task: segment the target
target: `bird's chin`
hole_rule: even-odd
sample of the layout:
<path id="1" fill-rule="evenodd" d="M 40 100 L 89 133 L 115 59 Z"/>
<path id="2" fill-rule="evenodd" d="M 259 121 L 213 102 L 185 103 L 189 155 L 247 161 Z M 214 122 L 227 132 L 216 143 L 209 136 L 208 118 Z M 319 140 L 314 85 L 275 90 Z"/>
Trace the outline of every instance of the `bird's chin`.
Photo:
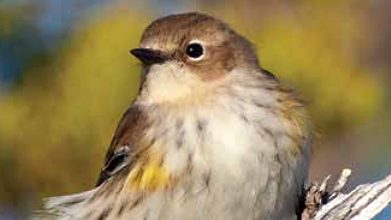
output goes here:
<path id="1" fill-rule="evenodd" d="M 173 62 L 169 62 L 162 64 L 157 64 L 149 66 L 145 71 L 145 79 L 137 101 L 144 104 L 176 103 L 187 101 L 191 101 L 205 86 L 201 79 L 197 75 L 192 73 L 184 66 Z"/>

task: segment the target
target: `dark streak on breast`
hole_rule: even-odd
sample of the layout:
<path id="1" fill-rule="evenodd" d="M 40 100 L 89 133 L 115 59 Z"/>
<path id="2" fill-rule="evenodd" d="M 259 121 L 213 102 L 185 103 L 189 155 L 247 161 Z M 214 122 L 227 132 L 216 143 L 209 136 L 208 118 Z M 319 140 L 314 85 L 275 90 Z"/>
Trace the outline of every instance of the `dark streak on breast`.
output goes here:
<path id="1" fill-rule="evenodd" d="M 138 196 L 132 203 L 127 203 L 130 204 L 127 209 L 130 211 L 131 210 L 141 203 L 142 201 L 142 196 Z"/>
<path id="2" fill-rule="evenodd" d="M 178 119 L 176 122 L 175 126 L 176 128 L 176 147 L 179 149 L 183 146 L 184 142 L 185 135 L 185 131 L 183 127 L 183 121 L 182 119 Z"/>
<path id="3" fill-rule="evenodd" d="M 97 220 L 103 220 L 107 218 L 107 217 L 110 213 L 112 209 L 111 205 L 110 207 L 109 205 L 108 208 L 104 209 L 104 211 L 98 216 Z"/>
<path id="4" fill-rule="evenodd" d="M 182 128 L 177 135 L 176 140 L 176 145 L 179 150 L 183 145 L 184 143 L 185 131 L 182 129 L 184 128 Z"/>
<path id="5" fill-rule="evenodd" d="M 203 119 L 198 119 L 197 122 L 197 133 L 200 137 L 201 135 L 205 129 L 206 127 L 207 122 Z"/>

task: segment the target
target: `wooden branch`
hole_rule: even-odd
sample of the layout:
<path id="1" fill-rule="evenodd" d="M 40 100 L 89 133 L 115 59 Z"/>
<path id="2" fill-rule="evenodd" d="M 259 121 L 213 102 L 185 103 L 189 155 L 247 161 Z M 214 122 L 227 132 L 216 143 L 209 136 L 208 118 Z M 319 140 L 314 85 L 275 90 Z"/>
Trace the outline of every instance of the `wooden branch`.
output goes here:
<path id="1" fill-rule="evenodd" d="M 351 173 L 350 169 L 344 169 L 337 183 L 334 186 L 332 192 L 327 192 L 326 190 L 330 176 L 326 177 L 322 184 L 312 183 L 308 189 L 305 201 L 305 208 L 302 215 L 302 220 L 362 220 L 371 219 L 381 212 L 386 207 L 391 204 L 391 174 L 385 178 L 377 182 L 370 184 L 365 184 L 358 186 L 348 194 L 341 193 L 342 188 L 345 186 Z"/>

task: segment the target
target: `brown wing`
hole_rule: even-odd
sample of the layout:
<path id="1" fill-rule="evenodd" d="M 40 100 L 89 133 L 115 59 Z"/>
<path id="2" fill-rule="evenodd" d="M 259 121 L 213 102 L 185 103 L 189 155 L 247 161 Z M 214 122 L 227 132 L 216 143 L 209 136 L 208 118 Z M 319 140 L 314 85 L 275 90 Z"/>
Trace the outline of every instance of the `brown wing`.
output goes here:
<path id="1" fill-rule="evenodd" d="M 118 125 L 109 147 L 106 154 L 104 166 L 101 171 L 97 182 L 96 186 L 98 186 L 112 176 L 131 164 L 132 158 L 130 158 L 131 152 L 137 145 L 142 133 L 146 126 L 147 122 L 145 115 L 137 105 L 133 105 L 125 112 L 120 121 Z"/>

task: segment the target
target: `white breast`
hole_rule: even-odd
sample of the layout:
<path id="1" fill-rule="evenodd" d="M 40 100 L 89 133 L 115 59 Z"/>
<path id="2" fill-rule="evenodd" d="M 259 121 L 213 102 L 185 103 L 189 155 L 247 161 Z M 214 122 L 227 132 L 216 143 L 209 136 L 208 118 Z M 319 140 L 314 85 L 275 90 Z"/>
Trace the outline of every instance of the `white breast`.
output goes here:
<path id="1" fill-rule="evenodd" d="M 159 120 L 158 132 L 164 130 L 163 126 L 169 128 L 165 135 L 165 143 L 158 143 L 157 146 L 167 146 L 166 151 L 165 164 L 172 172 L 183 175 L 190 162 L 192 167 L 191 172 L 184 174 L 188 179 L 184 184 L 176 189 L 174 194 L 168 197 L 173 198 L 161 211 L 161 215 L 171 219 L 245 219 L 296 218 L 293 215 L 297 199 L 300 193 L 307 169 L 307 165 L 303 155 L 292 156 L 289 149 L 294 143 L 289 137 L 287 129 L 290 129 L 286 122 L 268 108 L 264 108 L 254 105 L 251 91 L 246 99 L 237 99 L 230 97 L 222 97 L 203 107 L 194 109 L 185 113 L 164 114 Z M 168 195 L 163 194 L 155 198 L 156 204 L 160 204 L 162 198 Z M 269 97 L 268 104 L 274 102 Z M 183 143 L 178 148 L 178 142 Z M 152 206 L 150 210 L 156 210 Z"/>

